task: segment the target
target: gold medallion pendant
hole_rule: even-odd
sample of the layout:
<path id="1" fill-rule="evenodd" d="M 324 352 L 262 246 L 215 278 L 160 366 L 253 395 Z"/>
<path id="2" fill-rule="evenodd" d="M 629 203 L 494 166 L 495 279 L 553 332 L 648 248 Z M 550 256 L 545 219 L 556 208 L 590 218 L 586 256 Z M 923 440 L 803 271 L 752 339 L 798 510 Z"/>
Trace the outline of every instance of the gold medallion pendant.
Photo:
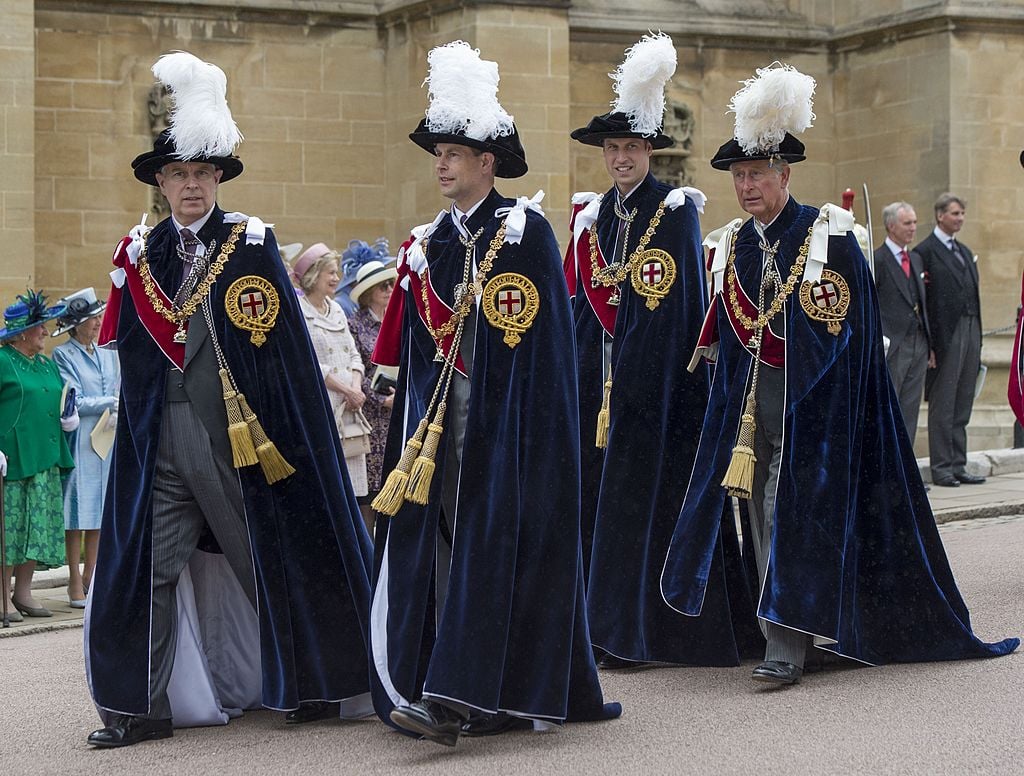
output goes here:
<path id="1" fill-rule="evenodd" d="M 822 272 L 821 279 L 816 282 L 805 281 L 801 284 L 799 295 L 802 308 L 809 317 L 817 321 L 827 322 L 829 332 L 836 337 L 841 331 L 841 322 L 845 319 L 850 303 L 850 292 L 847 282 L 837 273 L 827 269 Z"/>
<path id="2" fill-rule="evenodd" d="M 631 272 L 631 282 L 635 291 L 646 299 L 646 306 L 653 311 L 658 307 L 660 300 L 667 295 L 676 277 L 676 266 L 674 260 L 669 253 L 660 249 L 648 249 L 641 254 L 638 261 L 634 263 Z"/>
<path id="3" fill-rule="evenodd" d="M 225 309 L 230 320 L 237 328 L 251 332 L 250 340 L 253 345 L 259 347 L 266 342 L 266 335 L 274 326 L 280 307 L 280 301 L 277 291 L 269 281 L 259 276 L 249 275 L 238 278 L 229 286 L 225 299 Z"/>
<path id="4" fill-rule="evenodd" d="M 484 289 L 482 297 L 483 312 L 489 324 L 505 332 L 504 343 L 513 349 L 521 340 L 521 335 L 530 328 L 539 310 L 540 305 L 538 292 L 535 285 L 525 276 L 515 273 L 503 273 L 492 278 Z"/>

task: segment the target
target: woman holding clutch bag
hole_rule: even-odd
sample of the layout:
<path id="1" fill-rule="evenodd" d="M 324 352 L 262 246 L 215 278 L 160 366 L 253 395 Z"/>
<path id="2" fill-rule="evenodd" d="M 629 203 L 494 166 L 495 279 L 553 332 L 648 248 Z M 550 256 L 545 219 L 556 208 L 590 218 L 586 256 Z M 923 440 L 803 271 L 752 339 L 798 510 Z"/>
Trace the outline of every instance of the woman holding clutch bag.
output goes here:
<path id="1" fill-rule="evenodd" d="M 49 617 L 53 614 L 32 597 L 31 583 L 36 563 L 58 567 L 64 563 L 61 475 L 75 466 L 63 431 L 71 431 L 78 427 L 78 412 L 72 407 L 63 418 L 62 395 L 63 382 L 55 363 L 41 353 L 47 336 L 46 322 L 64 313 L 64 305 L 47 307 L 43 293 L 29 291 L 4 310 L 4 327 L 0 332 L 0 438 L 0 473 L 3 477 L 5 556 L 2 560 L 1 595 L 10 598 L 16 611 L 9 612 L 10 621 L 22 621 L 22 616 Z M 15 580 L 13 594 L 8 588 L 12 570 Z"/>
<path id="2" fill-rule="evenodd" d="M 338 260 L 340 255 L 322 243 L 317 243 L 305 251 L 295 262 L 292 269 L 292 278 L 305 295 L 300 298 L 300 305 L 325 383 L 345 450 L 345 460 L 354 493 L 358 496 L 367 495 L 366 453 L 369 449 L 368 428 L 361 412 L 365 397 L 362 390 L 363 364 L 349 328 L 346 314 L 332 296 L 340 280 Z"/>
<path id="3" fill-rule="evenodd" d="M 114 352 L 97 348 L 95 343 L 106 302 L 97 299 L 93 288 L 86 288 L 61 300 L 68 307 L 57 323 L 57 329 L 52 336 L 69 333 L 69 340 L 53 350 L 53 358 L 65 383 L 76 390 L 75 404 L 81 417 L 81 426 L 68 437 L 76 466 L 64 486 L 64 520 L 66 557 L 69 568 L 68 596 L 72 608 L 84 608 L 96 561 L 103 502 L 110 468 L 110 448 L 117 417 L 117 399 L 120 381 L 118 359 Z M 83 536 L 85 544 L 85 570 L 80 568 Z"/>
<path id="4" fill-rule="evenodd" d="M 370 385 L 377 367 L 372 363 L 371 358 L 381 325 L 397 276 L 397 272 L 393 263 L 386 264 L 378 260 L 371 260 L 362 265 L 357 272 L 355 284 L 350 292 L 351 299 L 360 309 L 348 320 L 362 359 L 365 371 L 363 390 L 367 398 L 362 410 L 373 429 L 370 436 L 370 452 L 367 457 L 368 495 L 359 499 L 361 511 L 369 532 L 373 536 L 374 516 L 370 504 L 381 488 L 384 451 L 394 396 L 394 388 L 373 390 Z"/>

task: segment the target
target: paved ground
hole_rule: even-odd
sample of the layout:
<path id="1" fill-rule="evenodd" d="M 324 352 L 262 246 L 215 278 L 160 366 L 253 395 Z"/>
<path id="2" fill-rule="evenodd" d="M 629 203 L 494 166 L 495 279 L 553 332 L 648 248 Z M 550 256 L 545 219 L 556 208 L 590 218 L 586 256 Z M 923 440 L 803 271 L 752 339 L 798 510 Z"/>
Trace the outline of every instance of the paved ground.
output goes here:
<path id="1" fill-rule="evenodd" d="M 762 689 L 748 679 L 751 664 L 735 669 L 664 669 L 602 675 L 607 698 L 622 700 L 627 712 L 614 722 L 570 726 L 554 734 L 513 733 L 497 739 L 464 740 L 453 750 L 403 738 L 374 721 L 320 723 L 296 729 L 284 727 L 280 713 L 252 712 L 225 727 L 177 731 L 174 740 L 150 743 L 119 751 L 92 751 L 84 743 L 85 735 L 98 724 L 82 677 L 80 628 L 0 640 L 0 766 L 9 774 L 62 774 L 80 772 L 167 774 L 446 774 L 706 774 L 1017 774 L 1024 766 L 1019 707 L 1024 696 L 1024 654 L 994 660 L 833 670 L 807 677 L 802 685 L 781 691 Z M 1024 516 L 971 520 L 942 526 L 943 539 L 978 633 L 991 640 L 1024 633 Z"/>

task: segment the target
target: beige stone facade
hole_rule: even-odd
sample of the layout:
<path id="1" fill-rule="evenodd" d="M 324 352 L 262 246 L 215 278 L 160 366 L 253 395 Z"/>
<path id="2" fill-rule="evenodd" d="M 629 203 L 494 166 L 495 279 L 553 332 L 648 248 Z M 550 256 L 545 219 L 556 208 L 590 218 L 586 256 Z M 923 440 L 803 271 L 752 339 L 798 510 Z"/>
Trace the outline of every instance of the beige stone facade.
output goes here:
<path id="1" fill-rule="evenodd" d="M 607 107 L 612 96 L 608 74 L 643 31 L 660 28 L 674 36 L 680 63 L 668 95 L 690 120 L 684 164 L 687 180 L 710 195 L 703 226 L 712 228 L 739 214 L 727 176 L 713 172 L 706 162 L 732 131 L 724 107 L 740 81 L 776 58 L 791 63 L 818 79 L 815 126 L 804 135 L 810 160 L 794 169 L 793 192 L 806 203 L 837 201 L 848 185 L 858 191 L 857 217 L 865 219 L 859 190 L 865 181 L 871 190 L 876 244 L 881 241 L 880 210 L 889 200 L 906 199 L 917 207 L 923 236 L 932 225 L 931 203 L 942 190 L 955 190 L 969 201 L 963 238 L 980 256 L 985 329 L 1012 324 L 1024 260 L 1018 248 L 1024 173 L 1016 159 L 1024 143 L 1024 0 L 861 0 L 639 0 L 624 5 L 618 0 L 346 0 L 248 0 L 240 4 L 203 0 L 188 4 L 85 0 L 3 0 L 5 26 L 0 33 L 0 104 L 5 128 L 0 150 L 0 236 L 5 246 L 0 286 L 3 301 L 29 283 L 58 295 L 89 284 L 105 290 L 112 245 L 150 207 L 150 191 L 130 176 L 130 159 L 151 145 L 149 66 L 160 53 L 181 48 L 219 64 L 229 76 L 229 101 L 246 140 L 239 150 L 247 171 L 221 189 L 220 204 L 273 221 L 280 243 L 324 241 L 342 249 L 349 240 L 386 236 L 397 246 L 411 225 L 430 220 L 446 202 L 437 194 L 429 157 L 406 139 L 425 109 L 426 54 L 432 46 L 462 37 L 501 67 L 500 99 L 517 120 L 532 168 L 526 178 L 499 184 L 506 195 L 548 192 L 544 206 L 564 242 L 569 193 L 607 188 L 600 152 L 570 141 L 567 133 Z M 1005 370 L 1006 339 L 986 339 L 986 361 Z M 983 400 L 998 406 L 1005 371 L 992 375 Z"/>

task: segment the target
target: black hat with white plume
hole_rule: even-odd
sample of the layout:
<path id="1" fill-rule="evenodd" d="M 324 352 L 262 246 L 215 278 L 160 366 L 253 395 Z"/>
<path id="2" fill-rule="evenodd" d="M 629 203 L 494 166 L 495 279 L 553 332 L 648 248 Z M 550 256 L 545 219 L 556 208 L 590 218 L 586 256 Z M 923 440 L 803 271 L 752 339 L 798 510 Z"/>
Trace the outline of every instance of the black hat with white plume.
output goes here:
<path id="1" fill-rule="evenodd" d="M 515 178 L 524 175 L 528 169 L 524 151 L 513 119 L 498 102 L 497 95 L 499 78 L 497 62 L 481 60 L 479 51 L 460 40 L 433 48 L 428 55 L 429 72 L 426 81 L 430 103 L 424 118 L 409 136 L 412 141 L 432 154 L 437 143 L 447 143 L 464 145 L 494 154 L 499 163 L 495 172 L 498 177 Z"/>
<path id="2" fill-rule="evenodd" d="M 804 144 L 794 136 L 811 127 L 815 117 L 813 111 L 813 96 L 816 84 L 813 78 L 798 71 L 790 65 L 779 65 L 757 69 L 755 77 L 744 82 L 744 86 L 734 95 L 728 109 L 736 114 L 734 137 L 721 146 L 710 163 L 715 169 L 726 170 L 735 162 L 781 159 L 792 164 L 806 159 Z"/>
<path id="3" fill-rule="evenodd" d="M 223 171 L 221 183 L 236 177 L 243 171 L 242 161 L 232 154 L 242 138 L 226 101 L 227 78 L 221 69 L 186 52 L 176 52 L 162 56 L 152 67 L 152 73 L 170 90 L 173 101 L 168 128 L 157 137 L 152 151 L 141 154 L 132 161 L 135 178 L 151 185 L 158 185 L 155 175 L 167 163 L 188 161 L 210 163 Z"/>
<path id="4" fill-rule="evenodd" d="M 663 33 L 646 35 L 626 52 L 625 59 L 615 72 L 610 75 L 614 82 L 615 99 L 610 112 L 593 118 L 586 126 L 573 131 L 570 137 L 585 144 L 601 147 L 606 138 L 637 137 L 647 139 L 656 150 L 674 145 L 674 140 L 663 132 L 665 105 L 664 88 L 676 70 L 677 56 L 672 39 Z"/>

